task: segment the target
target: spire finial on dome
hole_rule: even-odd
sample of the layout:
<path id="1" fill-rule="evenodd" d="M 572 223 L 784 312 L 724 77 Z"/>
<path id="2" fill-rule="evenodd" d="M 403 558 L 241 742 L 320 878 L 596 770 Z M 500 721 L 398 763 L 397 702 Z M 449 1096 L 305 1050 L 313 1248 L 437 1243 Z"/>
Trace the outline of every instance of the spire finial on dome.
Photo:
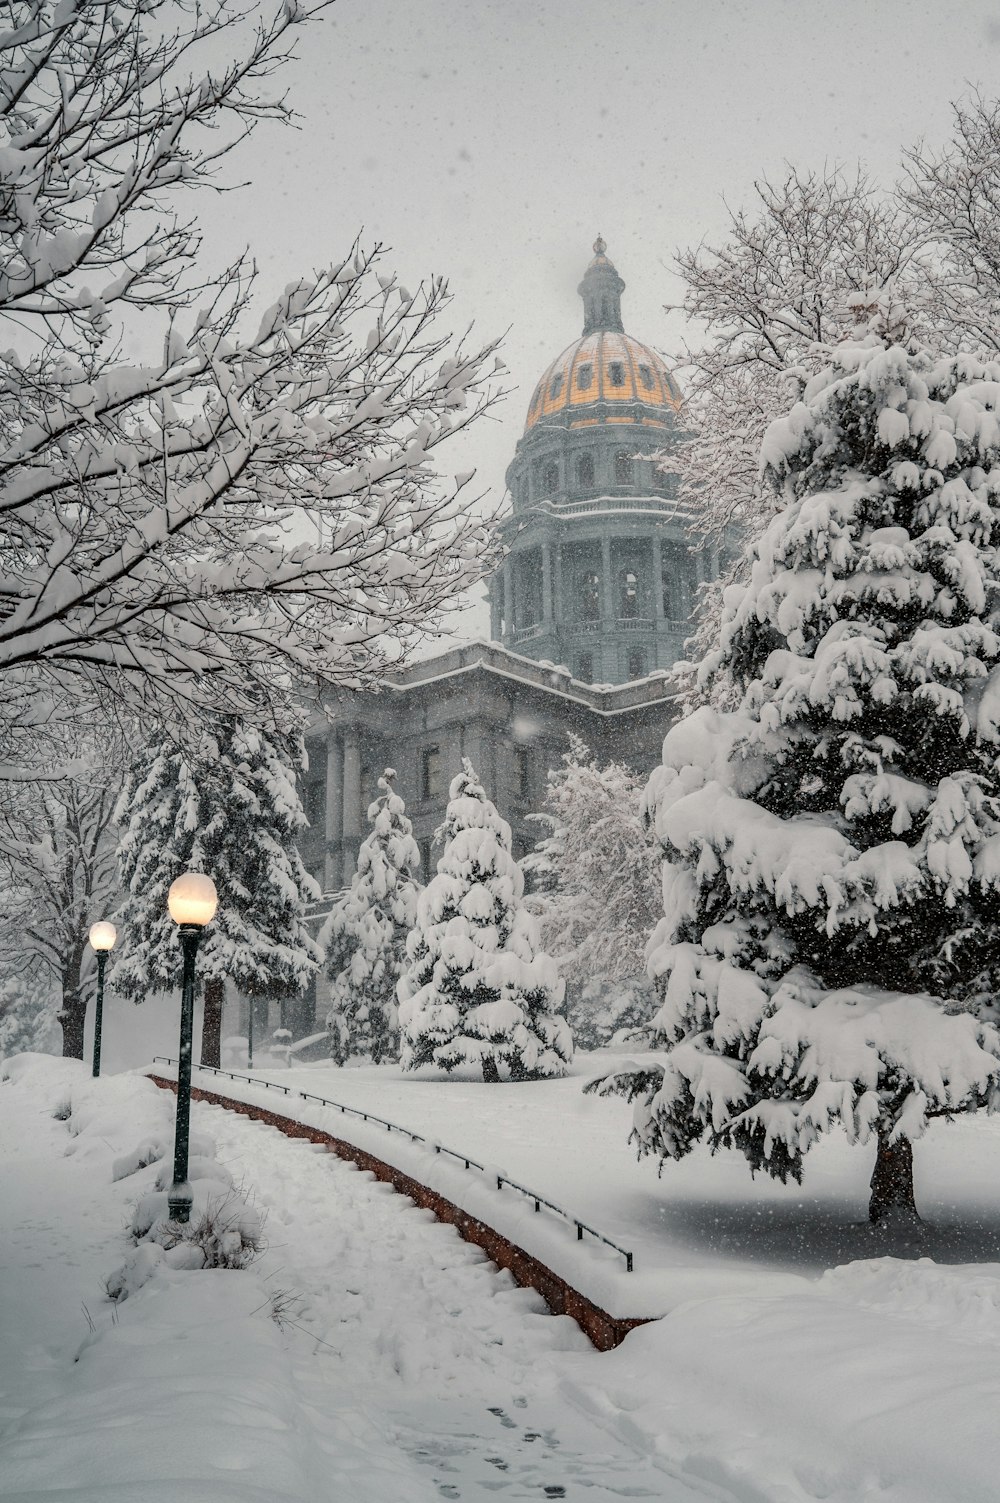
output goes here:
<path id="1" fill-rule="evenodd" d="M 620 298 L 625 286 L 612 263 L 605 256 L 606 244 L 602 236 L 598 235 L 593 247 L 595 254 L 594 260 L 589 265 L 577 290 L 584 301 L 585 316 L 583 334 L 587 335 L 596 331 L 607 330 L 623 333 Z"/>

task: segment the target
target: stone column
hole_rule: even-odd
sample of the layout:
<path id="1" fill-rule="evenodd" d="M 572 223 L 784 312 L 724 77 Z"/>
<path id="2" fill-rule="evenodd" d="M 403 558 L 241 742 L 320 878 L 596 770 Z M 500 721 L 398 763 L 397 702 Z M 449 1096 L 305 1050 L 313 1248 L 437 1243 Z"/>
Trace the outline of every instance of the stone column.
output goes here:
<path id="1" fill-rule="evenodd" d="M 553 588 L 552 571 L 551 546 L 548 540 L 543 540 L 541 544 L 542 572 L 542 614 L 543 624 L 551 625 L 553 615 L 552 586 Z"/>
<path id="2" fill-rule="evenodd" d="M 342 868 L 340 849 L 343 831 L 343 751 L 338 732 L 331 727 L 327 747 L 325 826 L 325 886 L 330 891 L 339 885 Z"/>
<path id="3" fill-rule="evenodd" d="M 663 599 L 662 568 L 662 540 L 657 532 L 652 539 L 652 586 L 654 606 L 654 619 L 658 625 L 664 618 Z"/>
<path id="4" fill-rule="evenodd" d="M 614 620 L 616 613 L 614 606 L 614 583 L 612 575 L 611 548 L 611 539 L 606 534 L 602 539 L 601 616 L 607 620 Z"/>
<path id="5" fill-rule="evenodd" d="M 565 609 L 563 597 L 562 556 L 562 546 L 559 541 L 554 546 L 553 595 L 553 617 L 557 626 L 561 626 L 565 618 Z"/>
<path id="6" fill-rule="evenodd" d="M 505 558 L 502 569 L 503 603 L 503 637 L 506 645 L 512 645 L 513 639 L 513 609 L 514 601 L 512 565 L 509 555 Z"/>
<path id="7" fill-rule="evenodd" d="M 360 750 L 357 729 L 347 729 L 344 734 L 343 771 L 343 856 L 342 879 L 345 885 L 349 884 L 355 870 L 361 831 L 361 771 Z"/>
<path id="8" fill-rule="evenodd" d="M 491 579 L 489 587 L 490 627 L 491 640 L 496 641 L 500 640 L 501 629 L 500 624 L 502 613 L 502 603 L 500 597 L 502 589 L 502 582 L 495 573 Z"/>

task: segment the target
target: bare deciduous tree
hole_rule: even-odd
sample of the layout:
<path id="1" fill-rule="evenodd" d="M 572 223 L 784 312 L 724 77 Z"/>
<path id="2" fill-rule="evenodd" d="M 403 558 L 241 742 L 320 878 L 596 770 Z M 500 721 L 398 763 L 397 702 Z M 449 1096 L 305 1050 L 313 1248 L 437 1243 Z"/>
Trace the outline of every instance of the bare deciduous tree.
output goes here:
<path id="1" fill-rule="evenodd" d="M 293 30 L 325 8 L 325 0 L 285 0 L 268 19 L 250 20 L 236 0 L 64 0 L 55 8 L 20 0 L 0 41 L 0 696 L 0 723 L 18 752 L 44 718 L 94 704 L 266 713 L 303 681 L 356 685 L 370 682 L 480 574 L 495 544 L 469 496 L 467 475 L 445 483 L 437 476 L 437 450 L 496 399 L 494 347 L 471 347 L 441 331 L 449 290 L 438 277 L 408 292 L 382 265 L 383 249 L 353 245 L 334 265 L 289 282 L 268 308 L 256 312 L 255 270 L 246 256 L 217 274 L 205 274 L 197 225 L 175 211 L 179 194 L 217 180 L 225 156 L 261 121 L 290 118 L 284 99 L 268 100 L 273 73 L 289 55 Z M 125 334 L 150 344 L 151 325 L 159 328 L 157 357 L 137 366 L 123 359 Z M 229 42 L 233 60 L 214 62 Z"/>

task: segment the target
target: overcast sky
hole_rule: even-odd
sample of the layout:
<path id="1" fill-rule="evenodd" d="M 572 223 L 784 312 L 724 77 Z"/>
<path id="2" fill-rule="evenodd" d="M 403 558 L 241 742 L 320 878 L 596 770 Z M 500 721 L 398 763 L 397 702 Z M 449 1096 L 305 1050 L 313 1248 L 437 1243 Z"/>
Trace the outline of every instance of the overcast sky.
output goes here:
<path id="1" fill-rule="evenodd" d="M 627 330 L 669 354 L 678 348 L 681 325 L 662 310 L 679 292 L 669 267 L 675 247 L 721 235 L 728 203 L 748 203 L 756 176 L 779 172 L 783 163 L 861 162 L 882 182 L 893 180 L 901 146 L 919 138 L 942 142 L 949 130 L 949 101 L 977 85 L 989 96 L 1000 92 L 1000 0 L 826 0 L 339 0 L 325 19 L 300 33 L 299 61 L 282 75 L 303 125 L 298 133 L 264 125 L 238 163 L 251 188 L 201 205 L 210 254 L 240 242 L 252 245 L 266 279 L 281 283 L 344 252 L 359 229 L 393 247 L 392 261 L 407 285 L 429 272 L 447 274 L 455 294 L 455 324 L 475 320 L 484 337 L 509 329 L 504 352 L 516 390 L 497 423 L 473 430 L 453 467 L 478 466 L 483 482 L 500 489 L 534 383 L 546 363 L 581 332 L 582 312 L 575 290 L 599 231 L 627 286 L 622 309 Z"/>

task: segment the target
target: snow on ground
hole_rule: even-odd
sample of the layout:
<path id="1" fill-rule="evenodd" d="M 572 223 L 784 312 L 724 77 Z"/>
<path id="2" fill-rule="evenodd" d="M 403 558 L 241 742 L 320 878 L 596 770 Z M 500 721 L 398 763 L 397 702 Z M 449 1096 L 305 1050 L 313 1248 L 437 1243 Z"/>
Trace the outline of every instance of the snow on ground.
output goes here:
<path id="1" fill-rule="evenodd" d="M 935 1124 L 915 1148 L 918 1203 L 926 1218 L 919 1247 L 887 1230 L 875 1233 L 865 1220 L 873 1150 L 850 1146 L 842 1135 L 831 1132 L 809 1153 L 803 1186 L 778 1184 L 762 1175 L 752 1180 L 741 1155 L 698 1150 L 680 1164 L 668 1163 L 659 1177 L 653 1159 L 637 1160 L 628 1140 L 631 1108 L 621 1100 L 582 1095 L 582 1081 L 621 1063 L 621 1055 L 597 1052 L 578 1056 L 571 1076 L 558 1080 L 488 1086 L 474 1079 L 442 1078 L 427 1071 L 404 1075 L 394 1066 L 341 1069 L 325 1065 L 253 1072 L 276 1083 L 374 1113 L 451 1148 L 460 1149 L 542 1194 L 636 1254 L 634 1273 L 626 1273 L 623 1259 L 546 1214 L 536 1216 L 530 1203 L 392 1133 L 261 1088 L 202 1075 L 198 1083 L 304 1120 L 358 1144 L 431 1185 L 523 1246 L 613 1314 L 624 1316 L 663 1315 L 685 1301 L 721 1293 L 786 1289 L 789 1274 L 817 1277 L 828 1267 L 881 1254 L 926 1255 L 941 1263 L 990 1261 L 1000 1257 L 1000 1118 L 967 1118 Z"/>
<path id="2" fill-rule="evenodd" d="M 7 1224 L 0 1329 L 0 1498 L 95 1503 L 99 1499 L 385 1503 L 438 1499 L 653 1498 L 669 1503 L 995 1503 L 1000 1465 L 995 1348 L 1000 1329 L 1000 1265 L 949 1262 L 995 1237 L 997 1138 L 991 1123 L 960 1123 L 921 1147 L 925 1209 L 952 1221 L 950 1240 L 937 1230 L 936 1260 L 869 1257 L 822 1271 L 856 1230 L 867 1165 L 833 1153 L 814 1184 L 782 1194 L 727 1176 L 726 1159 L 703 1160 L 681 1185 L 659 1181 L 615 1142 L 625 1199 L 652 1196 L 671 1278 L 710 1260 L 714 1273 L 611 1354 L 596 1354 L 568 1319 L 552 1317 L 455 1233 L 349 1164 L 219 1108 L 195 1104 L 193 1122 L 235 1178 L 250 1184 L 266 1219 L 267 1251 L 245 1273 L 163 1271 L 116 1309 L 102 1298 L 102 1279 L 124 1259 L 127 1206 L 154 1183 L 156 1164 L 113 1183 L 113 1163 L 171 1122 L 174 1100 L 134 1074 L 90 1082 L 82 1065 L 34 1056 L 1 1067 L 15 1077 L 0 1087 L 0 1186 Z M 486 1135 L 485 1091 L 506 1134 L 505 1168 L 530 1130 L 527 1088 L 451 1082 L 423 1093 L 425 1114 L 436 1096 L 450 1101 L 449 1141 Z M 566 1174 L 571 1146 L 584 1158 L 621 1104 L 584 1099 L 578 1114 L 568 1088 L 580 1081 L 545 1083 L 551 1154 Z M 416 1113 L 421 1081 L 403 1083 L 385 1070 L 378 1106 Z M 365 1072 L 343 1071 L 336 1080 L 361 1091 Z M 591 1171 L 606 1189 L 611 1176 L 600 1155 Z M 325 1072 L 303 1071 L 315 1091 Z"/>

